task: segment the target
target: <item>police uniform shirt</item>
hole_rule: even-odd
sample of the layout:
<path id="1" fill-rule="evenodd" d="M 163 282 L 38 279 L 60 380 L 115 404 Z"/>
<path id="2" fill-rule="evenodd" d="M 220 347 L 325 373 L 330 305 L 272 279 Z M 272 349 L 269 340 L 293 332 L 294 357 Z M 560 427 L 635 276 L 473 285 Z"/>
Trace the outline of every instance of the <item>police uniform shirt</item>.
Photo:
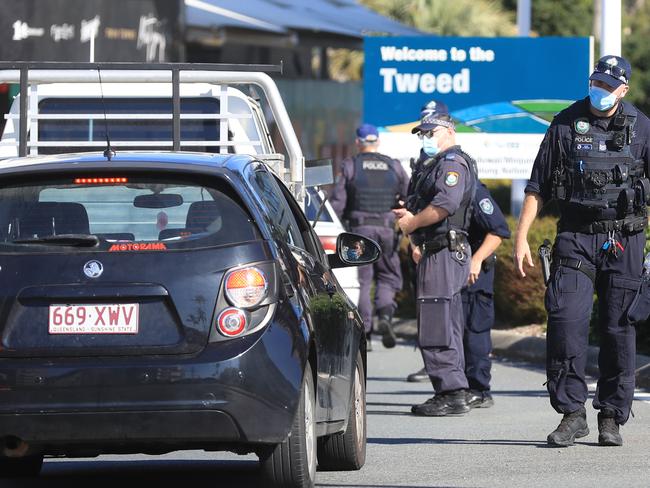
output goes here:
<path id="1" fill-rule="evenodd" d="M 434 192 L 432 201 L 430 203 L 432 206 L 442 208 L 452 215 L 458 210 L 462 202 L 464 194 L 472 183 L 469 173 L 468 163 L 463 159 L 461 155 L 455 152 L 450 152 L 444 156 L 433 173 L 429 178 L 434 177 Z"/>
<path id="2" fill-rule="evenodd" d="M 330 204 L 339 218 L 342 218 L 346 208 L 347 202 L 347 185 L 354 180 L 354 158 L 345 158 L 341 163 L 341 174 L 337 177 L 334 188 L 329 197 Z M 400 193 L 399 197 L 402 201 L 406 198 L 409 179 L 399 160 L 393 159 L 393 167 L 400 182 Z"/>
<path id="3" fill-rule="evenodd" d="M 530 180 L 524 191 L 539 194 L 545 203 L 552 199 L 552 189 L 553 171 L 557 163 L 566 158 L 570 157 L 574 135 L 571 126 L 579 119 L 586 119 L 590 125 L 606 131 L 611 130 L 611 125 L 614 117 L 598 117 L 591 112 L 589 97 L 574 103 L 556 115 L 546 133 L 539 150 L 533 166 Z M 637 113 L 636 121 L 632 133 L 630 149 L 633 157 L 637 159 L 642 159 L 646 164 L 646 172 L 650 158 L 650 152 L 648 146 L 650 139 L 650 121 L 647 116 L 635 108 Z M 623 100 L 619 105 L 617 113 L 622 112 L 624 105 L 628 107 L 632 106 Z"/>
<path id="4" fill-rule="evenodd" d="M 483 183 L 480 183 L 477 187 L 474 201 L 473 202 L 473 212 L 470 224 L 468 240 L 472 246 L 473 253 L 478 249 L 488 233 L 496 235 L 506 240 L 511 237 L 510 229 L 502 212 Z"/>
<path id="5" fill-rule="evenodd" d="M 492 197 L 488 189 L 481 182 L 477 187 L 473 204 L 473 212 L 468 233 L 468 239 L 473 253 L 479 248 L 488 233 L 496 235 L 506 240 L 512 236 L 506 220 L 500 208 Z M 488 273 L 480 272 L 478 281 L 465 290 L 470 293 L 474 293 L 481 291 L 491 295 L 493 292 L 493 281 L 494 273 L 493 268 Z"/>

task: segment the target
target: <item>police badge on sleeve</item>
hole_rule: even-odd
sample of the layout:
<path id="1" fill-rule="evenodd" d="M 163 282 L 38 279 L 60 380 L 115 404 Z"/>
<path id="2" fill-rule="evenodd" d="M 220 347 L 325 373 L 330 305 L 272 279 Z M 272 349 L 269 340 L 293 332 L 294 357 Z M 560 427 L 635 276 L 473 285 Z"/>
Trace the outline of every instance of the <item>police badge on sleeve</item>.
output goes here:
<path id="1" fill-rule="evenodd" d="M 488 198 L 484 198 L 479 202 L 479 206 L 482 212 L 488 215 L 492 215 L 494 211 L 494 207 L 490 199 Z"/>
<path id="2" fill-rule="evenodd" d="M 448 171 L 446 175 L 445 180 L 445 184 L 448 186 L 452 187 L 457 185 L 459 180 L 459 173 L 454 171 Z"/>

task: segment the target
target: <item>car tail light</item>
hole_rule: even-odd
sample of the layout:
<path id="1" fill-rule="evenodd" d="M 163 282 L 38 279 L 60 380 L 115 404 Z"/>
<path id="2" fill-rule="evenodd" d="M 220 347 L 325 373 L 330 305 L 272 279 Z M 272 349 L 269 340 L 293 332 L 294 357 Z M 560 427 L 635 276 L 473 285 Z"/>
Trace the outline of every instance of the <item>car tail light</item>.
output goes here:
<path id="1" fill-rule="evenodd" d="M 335 236 L 319 236 L 323 249 L 327 252 L 336 253 L 336 249 L 337 237 Z"/>
<path id="2" fill-rule="evenodd" d="M 86 185 L 89 184 L 104 184 L 127 183 L 128 179 L 124 177 L 90 177 L 88 178 L 74 178 L 74 184 Z"/>
<path id="3" fill-rule="evenodd" d="M 248 267 L 239 269 L 229 272 L 226 278 L 225 292 L 228 299 L 233 306 L 245 308 L 257 306 L 266 298 L 267 294 L 268 282 L 263 272 L 258 267 Z"/>
<path id="4" fill-rule="evenodd" d="M 229 337 L 234 337 L 240 335 L 246 329 L 247 321 L 246 313 L 244 311 L 237 308 L 227 308 L 220 313 L 217 320 L 217 325 L 219 332 Z"/>

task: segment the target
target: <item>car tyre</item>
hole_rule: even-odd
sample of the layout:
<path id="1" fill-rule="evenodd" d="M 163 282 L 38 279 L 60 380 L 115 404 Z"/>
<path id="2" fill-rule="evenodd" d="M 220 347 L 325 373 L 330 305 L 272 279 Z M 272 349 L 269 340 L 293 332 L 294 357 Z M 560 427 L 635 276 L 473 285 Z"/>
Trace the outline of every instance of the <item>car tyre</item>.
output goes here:
<path id="1" fill-rule="evenodd" d="M 317 462 L 316 426 L 315 417 L 315 392 L 312 371 L 308 362 L 304 374 L 299 405 L 289 434 L 285 440 L 275 446 L 267 452 L 260 455 L 262 474 L 266 481 L 265 485 L 299 488 L 306 488 L 314 486 Z"/>
<path id="2" fill-rule="evenodd" d="M 39 476 L 43 462 L 43 455 L 31 455 L 18 458 L 0 457 L 0 478 L 34 477 Z"/>
<path id="3" fill-rule="evenodd" d="M 318 465 L 320 470 L 358 470 L 365 464 L 366 452 L 366 404 L 364 368 L 361 356 L 358 352 L 356 363 L 353 388 L 349 411 L 347 429 L 343 432 L 325 436 L 318 439 Z"/>

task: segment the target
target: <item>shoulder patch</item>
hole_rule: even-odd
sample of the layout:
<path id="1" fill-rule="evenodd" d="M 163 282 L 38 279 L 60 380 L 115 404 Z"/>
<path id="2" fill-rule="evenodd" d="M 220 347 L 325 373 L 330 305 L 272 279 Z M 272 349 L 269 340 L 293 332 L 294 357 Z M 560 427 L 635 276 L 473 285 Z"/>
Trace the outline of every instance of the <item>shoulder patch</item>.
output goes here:
<path id="1" fill-rule="evenodd" d="M 482 212 L 488 215 L 492 215 L 494 211 L 494 207 L 490 199 L 488 198 L 483 198 L 479 203 L 479 208 L 480 206 Z"/>
<path id="2" fill-rule="evenodd" d="M 581 119 L 576 119 L 574 123 L 575 131 L 579 134 L 586 134 L 589 130 L 590 126 L 588 120 L 585 118 L 579 118 Z"/>
<path id="3" fill-rule="evenodd" d="M 455 154 L 453 153 L 449 153 L 447 154 L 446 154 L 444 159 L 447 160 L 455 160 Z"/>
<path id="4" fill-rule="evenodd" d="M 445 182 L 446 185 L 451 187 L 456 186 L 459 180 L 459 173 L 454 171 L 450 171 L 446 173 Z"/>

